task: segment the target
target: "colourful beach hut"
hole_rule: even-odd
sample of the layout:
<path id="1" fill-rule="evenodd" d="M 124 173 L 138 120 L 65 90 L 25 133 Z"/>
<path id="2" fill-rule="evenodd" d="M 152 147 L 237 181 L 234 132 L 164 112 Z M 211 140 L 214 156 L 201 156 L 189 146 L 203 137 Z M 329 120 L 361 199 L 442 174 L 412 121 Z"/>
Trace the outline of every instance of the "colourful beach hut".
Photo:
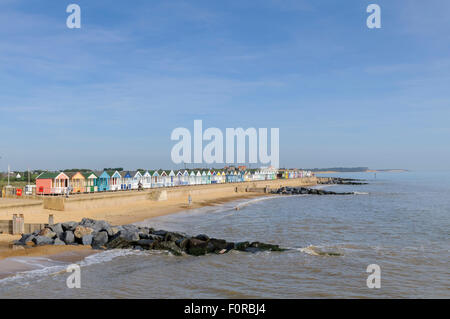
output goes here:
<path id="1" fill-rule="evenodd" d="M 80 172 L 69 172 L 65 174 L 70 177 L 70 181 L 71 191 L 74 193 L 84 193 L 86 190 L 86 179 L 82 173 Z"/>
<path id="2" fill-rule="evenodd" d="M 85 191 L 88 192 L 97 192 L 98 190 L 97 182 L 98 178 L 98 177 L 95 173 L 91 172 L 86 172 L 82 173 L 85 178 Z"/>
<path id="3" fill-rule="evenodd" d="M 196 174 L 195 184 L 198 185 L 202 183 L 202 175 L 200 171 L 197 171 Z"/>
<path id="4" fill-rule="evenodd" d="M 175 185 L 176 175 L 174 171 L 173 170 L 169 170 L 171 171 L 168 174 L 169 180 L 168 178 L 169 183 L 168 187 L 173 187 Z"/>
<path id="5" fill-rule="evenodd" d="M 111 176 L 110 175 L 107 171 L 103 171 L 99 176 L 98 181 L 98 191 L 102 192 L 103 191 L 109 191 L 110 189 L 110 180 Z"/>
<path id="6" fill-rule="evenodd" d="M 152 187 L 152 177 L 149 171 L 147 170 L 143 175 L 142 181 L 143 185 L 144 188 L 147 189 Z"/>
<path id="7" fill-rule="evenodd" d="M 142 185 L 142 181 L 143 177 L 142 173 L 138 170 L 139 171 L 131 171 L 130 174 L 132 178 L 131 177 L 130 185 L 130 189 L 138 189 L 140 182 Z"/>
<path id="8" fill-rule="evenodd" d="M 189 185 L 195 185 L 196 181 L 196 175 L 194 171 L 192 169 L 189 174 Z"/>
<path id="9" fill-rule="evenodd" d="M 172 186 L 177 186 L 182 185 L 183 172 L 179 170 L 179 171 L 176 172 L 176 177 L 174 179 L 174 185 Z"/>
<path id="10" fill-rule="evenodd" d="M 160 176 L 161 186 L 164 187 L 168 186 L 170 182 L 169 181 L 169 172 L 164 170 L 162 170 Z"/>
<path id="11" fill-rule="evenodd" d="M 211 184 L 211 179 L 212 175 L 211 170 L 208 170 L 207 175 L 207 179 L 206 183 L 209 184 Z"/>
<path id="12" fill-rule="evenodd" d="M 129 190 L 131 189 L 133 176 L 132 176 L 131 172 L 127 171 L 123 171 L 125 172 L 121 172 L 122 180 L 121 189 L 124 190 Z"/>
<path id="13" fill-rule="evenodd" d="M 153 180 L 152 187 L 162 187 L 163 185 L 161 177 L 159 172 L 157 171 L 159 170 L 155 170 L 152 175 Z"/>
<path id="14" fill-rule="evenodd" d="M 117 191 L 121 189 L 122 181 L 122 177 L 119 171 L 115 170 L 117 171 L 112 172 L 108 172 L 108 173 L 111 177 L 110 176 L 110 181 L 109 190 L 113 191 Z"/>
<path id="15" fill-rule="evenodd" d="M 36 179 L 36 194 L 43 195 L 47 195 L 54 194 L 54 185 L 56 184 L 56 180 L 57 176 L 61 173 L 57 172 L 42 172 Z"/>
<path id="16" fill-rule="evenodd" d="M 201 184 L 207 184 L 207 175 L 205 171 L 202 171 L 201 176 Z"/>
<path id="17" fill-rule="evenodd" d="M 189 185 L 189 172 L 188 170 L 184 170 L 182 180 L 182 185 Z"/>

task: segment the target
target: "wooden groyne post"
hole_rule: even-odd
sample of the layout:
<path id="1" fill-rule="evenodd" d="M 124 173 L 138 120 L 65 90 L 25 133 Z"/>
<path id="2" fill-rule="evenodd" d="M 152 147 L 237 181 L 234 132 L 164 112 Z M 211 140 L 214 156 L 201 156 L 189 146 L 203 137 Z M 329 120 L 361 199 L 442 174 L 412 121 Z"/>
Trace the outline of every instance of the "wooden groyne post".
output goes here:
<path id="1" fill-rule="evenodd" d="M 12 234 L 15 235 L 23 234 L 25 229 L 24 222 L 24 216 L 23 214 L 17 215 L 18 214 L 13 214 L 12 227 Z"/>

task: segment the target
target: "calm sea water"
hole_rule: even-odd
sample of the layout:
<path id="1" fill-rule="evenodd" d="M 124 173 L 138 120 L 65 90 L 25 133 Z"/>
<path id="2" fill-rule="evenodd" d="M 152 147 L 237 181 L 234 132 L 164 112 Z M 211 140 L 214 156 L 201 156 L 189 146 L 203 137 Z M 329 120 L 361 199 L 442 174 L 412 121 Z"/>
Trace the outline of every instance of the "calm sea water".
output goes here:
<path id="1" fill-rule="evenodd" d="M 229 203 L 225 205 L 156 218 L 142 223 L 153 227 L 181 231 L 191 234 L 203 233 L 233 241 L 260 241 L 278 244 L 292 249 L 286 252 L 270 252 L 254 253 L 232 252 L 228 254 L 197 257 L 188 256 L 176 257 L 163 252 L 109 251 L 90 256 L 81 263 L 81 289 L 69 289 L 65 286 L 68 274 L 59 272 L 66 265 L 42 258 L 23 258 L 19 261 L 37 268 L 0 281 L 0 297 L 7 298 L 264 298 L 450 298 L 450 172 L 408 172 L 404 173 L 378 173 L 376 180 L 373 173 L 349 174 L 337 174 L 346 177 L 367 178 L 371 184 L 358 186 L 331 186 L 327 188 L 337 191 L 357 191 L 362 194 L 349 196 L 297 196 L 255 200 L 237 211 L 233 209 L 238 203 Z M 381 289 L 369 289 L 366 284 L 368 264 L 378 264 L 381 268 Z M 317 256 L 316 252 L 334 252 L 341 256 Z"/>

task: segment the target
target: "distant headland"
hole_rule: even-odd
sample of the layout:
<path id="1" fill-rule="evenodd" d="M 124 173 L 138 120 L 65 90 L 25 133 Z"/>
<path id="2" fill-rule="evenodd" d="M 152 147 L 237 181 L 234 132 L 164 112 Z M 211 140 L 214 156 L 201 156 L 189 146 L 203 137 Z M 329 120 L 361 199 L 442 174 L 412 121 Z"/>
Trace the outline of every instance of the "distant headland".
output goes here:
<path id="1" fill-rule="evenodd" d="M 313 168 L 307 169 L 317 174 L 333 173 L 354 172 L 406 172 L 409 170 L 405 169 L 398 168 L 390 169 L 371 169 L 368 167 L 334 167 L 330 168 Z"/>

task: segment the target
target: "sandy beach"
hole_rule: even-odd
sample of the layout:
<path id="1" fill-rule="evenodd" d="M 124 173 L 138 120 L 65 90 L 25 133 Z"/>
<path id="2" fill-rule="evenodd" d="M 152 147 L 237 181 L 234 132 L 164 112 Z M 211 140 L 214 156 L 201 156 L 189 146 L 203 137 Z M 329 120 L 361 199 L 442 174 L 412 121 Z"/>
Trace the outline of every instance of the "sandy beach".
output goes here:
<path id="1" fill-rule="evenodd" d="M 149 200 L 150 192 L 111 193 L 103 195 L 74 195 L 67 201 L 71 205 L 63 211 L 45 209 L 34 200 L 30 201 L 35 206 L 29 211 L 24 212 L 25 221 L 29 223 L 40 223 L 44 224 L 48 222 L 49 214 L 53 214 L 55 223 L 71 221 L 80 221 L 84 218 L 108 221 L 111 225 L 122 225 L 134 223 L 156 217 L 207 206 L 219 205 L 227 202 L 264 196 L 272 196 L 263 192 L 254 192 L 236 191 L 235 187 L 260 187 L 268 184 L 272 187 L 300 185 L 305 186 L 316 185 L 317 179 L 309 179 L 262 181 L 258 183 L 242 183 L 238 185 L 205 185 L 168 190 L 169 195 L 166 200 Z M 69 246 L 14 247 L 11 243 L 21 237 L 5 234 L 0 234 L 0 260 L 10 257 L 25 256 L 55 256 L 67 251 L 88 249 L 92 253 L 96 252 L 89 247 Z M 0 213 L 0 220 L 11 219 L 13 213 L 20 213 L 20 210 L 2 209 Z M 188 194 L 192 195 L 192 204 L 188 205 Z M 7 200 L 2 204 L 12 205 L 15 201 Z"/>
<path id="2" fill-rule="evenodd" d="M 156 202 L 146 201 L 128 204 L 125 206 L 102 208 L 98 208 L 84 211 L 66 212 L 51 212 L 55 217 L 55 222 L 75 221 L 79 221 L 83 218 L 90 218 L 100 220 L 105 220 L 114 225 L 122 225 L 142 221 L 154 217 L 171 214 L 187 210 L 207 206 L 218 205 L 227 202 L 242 199 L 248 199 L 268 194 L 252 193 L 230 193 L 223 197 L 207 196 L 201 201 L 198 200 L 189 205 L 185 201 L 175 200 L 169 200 L 162 202 Z M 77 250 L 85 250 L 89 249 L 90 253 L 95 253 L 90 247 L 80 246 L 59 246 L 25 247 L 13 247 L 12 242 L 20 238 L 20 235 L 16 235 L 0 234 L 0 260 L 10 257 L 27 256 L 49 256 L 61 254 L 63 252 Z M 36 212 L 33 218 L 37 220 L 43 220 L 48 219 L 48 210 L 41 212 Z"/>

